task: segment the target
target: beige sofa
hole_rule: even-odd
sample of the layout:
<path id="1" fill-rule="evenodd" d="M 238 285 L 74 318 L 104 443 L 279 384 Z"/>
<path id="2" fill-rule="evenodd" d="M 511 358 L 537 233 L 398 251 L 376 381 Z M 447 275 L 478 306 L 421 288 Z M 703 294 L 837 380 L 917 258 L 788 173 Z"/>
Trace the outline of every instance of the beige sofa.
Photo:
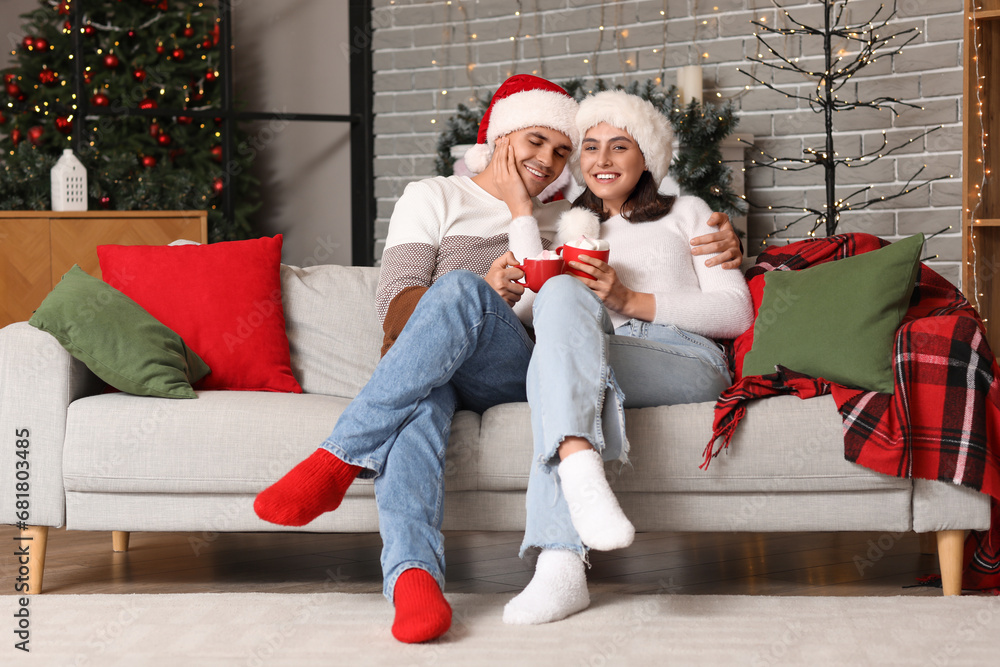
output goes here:
<path id="1" fill-rule="evenodd" d="M 255 495 L 316 448 L 377 364 L 382 334 L 373 307 L 378 268 L 321 266 L 304 269 L 282 266 L 282 289 L 294 372 L 306 393 L 299 395 L 257 392 L 200 392 L 197 400 L 176 400 L 101 393 L 101 383 L 50 336 L 20 322 L 0 330 L 0 487 L 0 523 L 18 523 L 13 486 L 16 457 L 15 430 L 30 431 L 30 534 L 35 548 L 30 591 L 41 592 L 46 527 L 114 532 L 114 549 L 126 550 L 129 531 L 287 531 L 257 518 L 251 506 Z M 698 468 L 710 433 L 713 403 L 630 410 L 627 414 L 632 466 L 612 478 L 624 509 L 640 531 L 875 531 L 937 533 L 945 594 L 959 593 L 963 530 L 989 527 L 989 499 L 973 491 L 952 485 L 883 476 L 844 460 L 841 420 L 830 396 L 805 400 L 782 396 L 753 403 L 730 448 L 705 471 Z M 455 417 L 448 454 L 445 529 L 521 531 L 524 526 L 524 499 L 532 448 L 528 404 L 502 404 L 481 415 L 462 410 Z M 337 511 L 323 516 L 302 530 L 321 532 L 369 532 L 378 530 L 372 482 L 359 479 Z"/>

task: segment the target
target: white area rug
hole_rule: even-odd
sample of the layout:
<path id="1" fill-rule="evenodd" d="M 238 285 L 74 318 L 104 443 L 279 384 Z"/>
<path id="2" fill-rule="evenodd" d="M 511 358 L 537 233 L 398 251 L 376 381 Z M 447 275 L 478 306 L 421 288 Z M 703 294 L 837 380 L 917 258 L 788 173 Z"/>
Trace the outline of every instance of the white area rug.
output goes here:
<path id="1" fill-rule="evenodd" d="M 391 637 L 392 608 L 380 595 L 247 593 L 172 595 L 44 595 L 30 598 L 30 654 L 14 649 L 17 597 L 0 595 L 1 665 L 172 667 L 200 666 L 423 665 L 439 667 L 493 665 L 565 665 L 602 667 L 613 665 L 879 665 L 1000 665 L 1000 597 L 778 597 L 597 594 L 589 609 L 566 620 L 542 626 L 506 626 L 501 621 L 502 606 L 511 595 L 448 594 L 456 616 L 452 628 L 442 639 L 423 645 L 401 645 Z"/>

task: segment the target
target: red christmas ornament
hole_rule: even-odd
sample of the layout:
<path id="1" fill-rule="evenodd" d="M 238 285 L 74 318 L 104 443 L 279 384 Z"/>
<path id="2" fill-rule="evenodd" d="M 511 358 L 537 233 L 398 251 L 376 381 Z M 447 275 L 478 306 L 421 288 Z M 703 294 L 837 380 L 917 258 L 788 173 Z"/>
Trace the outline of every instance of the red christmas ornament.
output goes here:
<path id="1" fill-rule="evenodd" d="M 212 37 L 213 41 L 213 45 L 217 45 L 219 41 L 220 37 L 220 28 L 218 22 L 213 26 Z"/>
<path id="2" fill-rule="evenodd" d="M 140 83 L 144 81 L 147 77 L 147 72 L 143 69 L 136 69 L 133 73 L 133 77 L 135 81 Z"/>
<path id="3" fill-rule="evenodd" d="M 6 85 L 6 90 L 9 96 L 16 98 L 20 98 L 23 94 L 19 86 L 15 83 L 11 82 Z"/>
<path id="4" fill-rule="evenodd" d="M 61 133 L 67 135 L 71 133 L 73 128 L 73 123 L 68 117 L 60 116 L 56 118 L 55 123 L 56 129 Z"/>
<path id="5" fill-rule="evenodd" d="M 212 184 L 212 189 L 215 195 L 221 195 L 224 190 L 224 183 L 222 178 L 216 178 Z"/>
<path id="6" fill-rule="evenodd" d="M 167 0 L 162 0 L 162 1 L 158 6 L 158 8 L 162 11 L 168 11 L 168 8 L 169 9 Z"/>
<path id="7" fill-rule="evenodd" d="M 92 83 L 94 76 L 94 72 L 88 69 L 84 71 L 83 76 L 85 83 Z"/>
<path id="8" fill-rule="evenodd" d="M 47 69 L 43 69 L 39 74 L 39 80 L 42 84 L 49 85 L 53 85 L 56 81 L 58 77 L 57 77 L 56 73 L 51 70 Z"/>
<path id="9" fill-rule="evenodd" d="M 5 115 L 1 112 L 0 113 L 0 125 L 6 124 L 7 120 L 7 119 Z"/>
<path id="10" fill-rule="evenodd" d="M 150 125 L 149 132 L 150 136 L 155 137 L 159 136 L 160 132 L 160 126 L 155 122 Z"/>
<path id="11" fill-rule="evenodd" d="M 206 36 L 205 40 L 201 43 L 202 48 L 206 49 L 210 49 L 213 45 L 212 39 L 210 37 Z"/>
<path id="12" fill-rule="evenodd" d="M 36 50 L 43 51 L 47 49 L 49 45 L 46 39 L 39 37 L 40 38 L 35 38 L 34 43 L 34 47 Z"/>
<path id="13" fill-rule="evenodd" d="M 139 108 L 144 110 L 153 109 L 157 108 L 157 103 L 153 100 L 149 98 L 145 98 L 139 102 Z"/>
<path id="14" fill-rule="evenodd" d="M 63 28 L 64 32 L 69 33 L 72 31 L 72 23 L 69 21 L 65 21 L 63 25 Z"/>
<path id="15" fill-rule="evenodd" d="M 22 41 L 22 45 L 26 50 L 30 50 L 34 48 L 35 42 L 35 38 L 29 35 L 24 37 Z"/>
<path id="16" fill-rule="evenodd" d="M 10 136 L 12 142 L 15 147 L 19 144 L 23 137 L 20 129 L 15 128 L 11 131 Z"/>
<path id="17" fill-rule="evenodd" d="M 166 134 L 160 134 L 157 139 L 159 145 L 165 147 L 170 145 L 172 141 L 170 136 Z"/>
<path id="18" fill-rule="evenodd" d="M 159 43 L 156 47 L 155 51 L 156 50 L 157 54 L 161 55 L 165 52 L 165 48 L 162 43 Z"/>
<path id="19" fill-rule="evenodd" d="M 187 116 L 178 116 L 176 121 L 180 124 L 188 125 L 192 124 L 194 120 L 193 117 Z"/>
<path id="20" fill-rule="evenodd" d="M 223 151 L 221 145 L 216 145 L 211 148 L 210 152 L 214 161 L 221 163 L 223 156 Z"/>
<path id="21" fill-rule="evenodd" d="M 134 40 L 136 36 L 136 32 L 134 30 L 130 30 L 127 32 L 127 36 L 130 40 Z"/>
<path id="22" fill-rule="evenodd" d="M 119 59 L 115 54 L 109 53 L 104 56 L 103 61 L 104 66 L 109 69 L 114 69 L 118 67 L 119 63 Z"/>
<path id="23" fill-rule="evenodd" d="M 106 94 L 102 93 L 97 93 L 90 100 L 92 105 L 105 107 L 110 105 L 110 98 Z"/>
<path id="24" fill-rule="evenodd" d="M 37 145 L 41 139 L 44 133 L 44 128 L 41 126 L 34 126 L 28 129 L 28 136 L 29 140 L 33 145 Z"/>
<path id="25" fill-rule="evenodd" d="M 206 73 L 205 77 L 206 81 L 213 82 L 217 79 L 217 74 L 214 70 L 210 70 Z"/>
<path id="26" fill-rule="evenodd" d="M 4 75 L 4 84 L 8 84 L 12 83 L 16 81 L 16 75 L 12 73 L 8 73 Z"/>
<path id="27" fill-rule="evenodd" d="M 100 198 L 99 202 L 102 209 L 110 209 L 110 196 L 105 195 Z"/>
<path id="28" fill-rule="evenodd" d="M 180 61 L 184 60 L 185 55 L 184 51 L 179 48 L 175 48 L 172 52 L 173 59 Z"/>
<path id="29" fill-rule="evenodd" d="M 89 37 L 94 35 L 96 31 L 92 24 L 87 24 L 83 29 L 84 35 Z"/>
<path id="30" fill-rule="evenodd" d="M 156 158 L 152 156 L 147 156 L 145 155 L 141 157 L 141 162 L 144 167 L 150 168 L 155 167 L 157 163 Z"/>
<path id="31" fill-rule="evenodd" d="M 189 38 L 193 36 L 195 31 L 194 30 L 190 25 L 188 25 L 184 28 L 183 33 L 184 37 Z"/>
<path id="32" fill-rule="evenodd" d="M 58 9 L 58 13 L 61 15 L 66 15 L 70 14 L 71 9 L 70 8 L 70 2 L 64 2 L 59 4 Z"/>

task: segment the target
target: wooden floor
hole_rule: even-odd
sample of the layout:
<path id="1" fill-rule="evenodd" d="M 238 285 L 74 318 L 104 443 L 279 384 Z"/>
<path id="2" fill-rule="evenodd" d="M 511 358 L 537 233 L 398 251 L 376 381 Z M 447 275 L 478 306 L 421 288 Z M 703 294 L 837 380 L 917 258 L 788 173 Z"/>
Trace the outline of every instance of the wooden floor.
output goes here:
<path id="1" fill-rule="evenodd" d="M 938 573 L 936 555 L 922 554 L 920 541 L 915 533 L 644 533 L 627 549 L 608 553 L 592 552 L 588 576 L 592 590 L 644 593 L 856 596 L 941 595 L 940 588 L 912 587 L 918 576 Z M 127 553 L 113 553 L 110 533 L 50 529 L 44 579 L 45 594 L 249 592 L 381 592 L 380 539 L 377 534 L 256 533 L 252 534 L 183 533 L 133 533 Z M 447 592 L 514 594 L 530 580 L 531 568 L 517 557 L 521 533 L 451 532 L 446 536 Z M 16 568 L 10 549 L 4 549 L 2 579 L 12 583 Z M 9 545 L 17 530 L 5 525 L 0 528 L 0 540 Z"/>

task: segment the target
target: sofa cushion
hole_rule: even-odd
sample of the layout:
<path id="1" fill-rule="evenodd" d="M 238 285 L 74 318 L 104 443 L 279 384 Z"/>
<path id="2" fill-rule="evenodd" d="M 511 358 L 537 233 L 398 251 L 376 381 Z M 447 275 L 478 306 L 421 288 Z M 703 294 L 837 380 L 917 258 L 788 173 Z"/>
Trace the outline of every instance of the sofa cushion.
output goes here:
<path id="1" fill-rule="evenodd" d="M 728 450 L 718 457 L 707 471 L 699 469 L 711 430 L 714 402 L 626 410 L 627 431 L 630 442 L 630 465 L 617 474 L 618 464 L 608 464 L 613 488 L 619 492 L 723 492 L 854 491 L 888 488 L 909 488 L 910 480 L 882 475 L 844 460 L 843 422 L 830 395 L 806 400 L 781 395 L 751 404 Z M 530 411 L 526 403 L 498 405 L 483 414 L 480 489 L 493 490 L 527 489 L 527 474 L 532 458 Z"/>
<path id="2" fill-rule="evenodd" d="M 255 494 L 267 487 L 313 451 L 326 439 L 350 399 L 320 395 L 255 392 L 201 391 L 197 401 L 175 401 L 115 394 L 89 397 L 72 402 L 68 411 L 63 467 L 66 490 L 76 492 Z M 456 490 L 474 488 L 478 458 L 479 415 L 465 411 L 457 413 L 449 442 L 445 488 Z M 348 493 L 371 495 L 371 480 L 358 480 Z"/>
<path id="3" fill-rule="evenodd" d="M 135 300 L 155 317 L 175 331 L 204 359 L 212 370 L 195 388 L 259 391 L 302 392 L 292 373 L 281 298 L 280 267 L 282 240 L 280 236 L 203 245 L 159 246 L 98 245 L 97 251 L 105 281 Z"/>
<path id="4" fill-rule="evenodd" d="M 197 398 L 191 384 L 208 374 L 210 368 L 185 343 L 180 336 L 156 319 L 130 298 L 104 282 L 85 273 L 78 265 L 74 265 L 44 300 L 31 317 L 29 324 L 52 335 L 71 355 L 84 363 L 93 373 L 116 389 L 133 394 L 169 398 Z"/>
<path id="5" fill-rule="evenodd" d="M 374 305 L 379 269 L 371 267 L 348 267 L 332 265 L 323 265 L 306 268 L 281 266 L 282 290 L 292 368 L 305 392 L 352 398 L 357 394 L 367 381 L 379 360 L 379 353 L 383 335 Z"/>
<path id="6" fill-rule="evenodd" d="M 844 386 L 893 394 L 892 354 L 896 331 L 908 308 L 918 269 L 924 236 L 917 234 L 879 249 L 794 271 L 770 271 L 753 279 L 764 281 L 763 295 L 758 307 L 752 334 L 754 344 L 743 360 L 741 374 L 745 376 L 773 374 L 776 364 L 813 377 L 820 377 Z"/>

